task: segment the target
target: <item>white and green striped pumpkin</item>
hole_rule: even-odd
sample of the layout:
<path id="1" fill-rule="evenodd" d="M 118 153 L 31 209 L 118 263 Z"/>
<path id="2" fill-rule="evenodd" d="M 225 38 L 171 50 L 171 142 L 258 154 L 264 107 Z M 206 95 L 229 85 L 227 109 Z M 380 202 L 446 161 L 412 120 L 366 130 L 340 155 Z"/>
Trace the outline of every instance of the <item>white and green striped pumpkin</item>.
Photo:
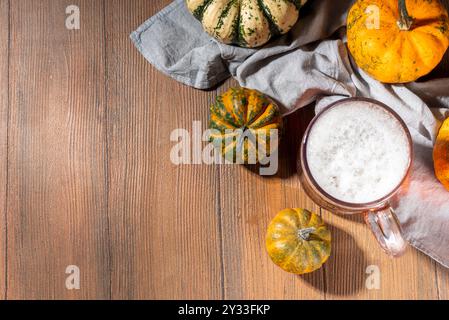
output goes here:
<path id="1" fill-rule="evenodd" d="M 245 47 L 253 48 L 261 46 L 267 43 L 272 36 L 286 33 L 294 26 L 298 19 L 300 9 L 308 0 L 186 0 L 188 8 L 197 19 L 200 20 L 206 32 L 220 41 L 227 44 L 236 44 Z"/>

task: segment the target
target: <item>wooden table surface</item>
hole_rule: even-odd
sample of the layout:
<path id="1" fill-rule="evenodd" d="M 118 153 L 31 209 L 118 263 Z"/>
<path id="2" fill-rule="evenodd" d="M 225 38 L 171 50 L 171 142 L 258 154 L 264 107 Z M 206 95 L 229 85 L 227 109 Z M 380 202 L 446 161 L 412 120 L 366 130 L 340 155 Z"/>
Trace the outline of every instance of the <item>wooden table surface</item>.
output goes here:
<path id="1" fill-rule="evenodd" d="M 170 0 L 0 0 L 0 297 L 6 299 L 369 299 L 449 299 L 449 271 L 412 248 L 400 259 L 392 260 L 383 254 L 360 218 L 344 218 L 325 212 L 311 202 L 302 190 L 295 171 L 296 152 L 302 132 L 313 115 L 313 109 L 309 107 L 287 118 L 287 136 L 282 145 L 279 173 L 274 177 L 261 177 L 253 169 L 240 166 L 191 165 L 177 166 L 170 162 L 171 132 L 179 127 L 192 131 L 192 121 L 201 121 L 205 130 L 208 120 L 208 107 L 216 95 L 235 83 L 230 81 L 212 91 L 204 92 L 184 86 L 161 74 L 145 61 L 129 40 L 129 34 L 142 22 L 168 4 Z M 325 266 L 315 273 L 301 277 L 284 273 L 270 261 L 264 249 L 265 229 L 277 211 L 287 207 L 302 207 L 319 212 L 331 227 L 333 238 L 333 254 Z M 70 30 L 65 28 L 66 6 L 77 4 L 81 11 L 81 30 Z M 67 290 L 66 285 L 66 267 L 75 264 L 80 270 L 80 290 Z M 370 264 L 380 269 L 380 289 L 369 290 L 365 284 Z"/>

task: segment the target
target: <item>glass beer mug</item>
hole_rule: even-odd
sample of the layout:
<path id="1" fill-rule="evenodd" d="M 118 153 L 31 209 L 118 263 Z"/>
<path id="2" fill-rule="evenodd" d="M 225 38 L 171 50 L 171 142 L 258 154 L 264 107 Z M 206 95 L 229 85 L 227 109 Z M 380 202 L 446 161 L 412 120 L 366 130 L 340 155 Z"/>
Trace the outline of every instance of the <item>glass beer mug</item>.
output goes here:
<path id="1" fill-rule="evenodd" d="M 410 133 L 402 119 L 391 109 L 385 105 L 375 100 L 360 98 L 351 98 L 341 100 L 329 106 L 316 116 L 310 124 L 302 140 L 298 157 L 297 168 L 302 186 L 310 198 L 321 207 L 335 214 L 348 215 L 360 214 L 364 216 L 366 222 L 384 251 L 391 256 L 396 257 L 404 253 L 407 246 L 402 234 L 400 225 L 396 216 L 391 206 L 393 200 L 398 197 L 402 189 L 406 187 L 412 162 L 413 146 Z M 404 154 L 403 160 L 408 158 L 403 172 L 399 172 L 396 178 L 399 182 L 392 190 L 375 200 L 364 203 L 353 203 L 341 200 L 325 191 L 323 187 L 319 185 L 312 174 L 308 157 L 308 149 L 311 130 L 320 130 L 315 127 L 327 113 L 340 107 L 346 105 L 346 112 L 351 112 L 350 108 L 354 108 L 354 113 L 362 111 L 355 109 L 368 104 L 374 108 L 380 108 L 378 109 L 386 114 L 382 116 L 387 119 L 391 116 L 391 120 L 395 122 L 395 126 L 401 130 L 406 138 L 399 140 L 405 144 L 401 146 L 403 150 L 408 150 L 408 154 Z M 319 143 L 327 144 L 326 140 Z M 381 130 L 378 132 L 385 132 Z"/>

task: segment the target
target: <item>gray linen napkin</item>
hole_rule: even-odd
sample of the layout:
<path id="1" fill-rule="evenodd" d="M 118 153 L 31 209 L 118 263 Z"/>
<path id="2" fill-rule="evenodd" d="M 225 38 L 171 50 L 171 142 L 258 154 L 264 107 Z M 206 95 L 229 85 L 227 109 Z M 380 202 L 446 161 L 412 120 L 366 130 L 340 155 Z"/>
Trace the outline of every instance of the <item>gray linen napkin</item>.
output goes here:
<path id="1" fill-rule="evenodd" d="M 236 78 L 241 86 L 259 90 L 279 102 L 285 115 L 315 101 L 317 112 L 333 101 L 347 97 L 361 96 L 376 99 L 392 107 L 406 122 L 412 134 L 415 146 L 414 164 L 409 191 L 401 197 L 395 208 L 407 239 L 415 247 L 445 266 L 449 268 L 449 194 L 435 178 L 433 170 L 432 149 L 441 120 L 449 116 L 449 78 L 420 82 L 404 85 L 384 85 L 374 80 L 356 66 L 350 58 L 345 45 L 344 27 L 348 10 L 354 1 L 348 0 L 311 0 L 303 9 L 300 20 L 290 33 L 271 42 L 261 49 L 247 49 L 221 44 L 207 35 L 188 11 L 183 0 L 177 0 L 147 21 L 130 36 L 146 59 L 162 72 L 187 85 L 200 89 L 211 88 L 231 76 Z"/>

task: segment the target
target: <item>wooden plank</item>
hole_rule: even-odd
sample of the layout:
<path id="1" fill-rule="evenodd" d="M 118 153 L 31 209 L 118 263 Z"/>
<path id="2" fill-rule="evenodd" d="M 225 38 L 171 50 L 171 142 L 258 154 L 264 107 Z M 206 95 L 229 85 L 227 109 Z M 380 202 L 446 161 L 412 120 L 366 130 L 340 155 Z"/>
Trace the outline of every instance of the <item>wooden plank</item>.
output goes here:
<path id="1" fill-rule="evenodd" d="M 207 127 L 208 107 L 215 93 L 198 91 L 182 85 L 163 75 L 147 63 L 129 40 L 129 33 L 171 1 L 154 1 L 140 0 L 130 1 L 115 0 L 106 2 L 108 98 L 108 112 L 109 168 L 110 178 L 108 204 L 111 222 L 112 274 L 112 299 L 222 299 L 222 271 L 219 221 L 218 217 L 216 167 L 206 165 L 193 165 L 175 166 L 170 160 L 170 150 L 176 144 L 170 141 L 171 131 L 182 127 L 192 133 L 192 122 L 196 120 L 202 121 L 203 128 Z"/>
<path id="2" fill-rule="evenodd" d="M 9 0 L 0 0 L 0 222 L 0 299 L 6 298 L 6 249 L 7 243 L 6 244 L 7 223 L 6 214 L 7 174 L 7 160 L 8 120 L 8 107 L 9 87 L 8 70 L 9 48 Z"/>
<path id="3" fill-rule="evenodd" d="M 105 119 L 103 3 L 99 1 L 81 0 L 76 2 L 81 11 L 81 30 L 69 30 L 65 28 L 66 8 L 74 2 L 67 0 L 25 0 L 11 2 L 11 33 L 14 37 L 11 42 L 11 65 L 10 80 L 11 88 L 9 157 L 8 225 L 8 299 L 67 299 L 110 298 L 107 201 L 106 184 L 107 184 Z M 74 264 L 79 267 L 81 274 L 80 290 L 66 290 L 66 267 Z"/>
<path id="4" fill-rule="evenodd" d="M 333 244 L 334 254 L 326 266 L 326 298 L 333 299 L 438 299 L 438 290 L 435 269 L 435 262 L 413 248 L 409 248 L 405 255 L 399 258 L 392 259 L 382 252 L 374 237 L 365 225 L 361 217 L 343 217 L 324 212 L 323 214 L 333 226 L 333 233 L 334 239 Z M 376 266 L 380 272 L 380 288 L 367 287 L 366 282 L 369 276 L 367 272 L 369 266 Z"/>
<path id="5" fill-rule="evenodd" d="M 310 200 L 302 188 L 298 178 L 296 162 L 302 136 L 306 130 L 309 123 L 313 118 L 315 114 L 313 106 L 309 106 L 285 118 L 286 124 L 286 129 L 285 136 L 280 155 L 280 163 L 281 163 L 279 175 L 282 180 L 282 186 L 284 202 L 283 208 L 296 207 L 304 208 L 320 215 L 320 208 Z M 294 276 L 286 274 L 280 274 L 281 270 L 277 270 L 276 276 L 285 278 L 288 290 L 276 298 L 281 299 L 317 299 L 325 299 L 325 274 L 323 268 L 311 274 L 300 276 Z"/>
<path id="6" fill-rule="evenodd" d="M 441 265 L 437 264 L 436 269 L 437 278 L 438 282 L 437 283 L 439 298 L 441 300 L 449 300 L 449 269 L 446 268 Z"/>
<path id="7" fill-rule="evenodd" d="M 225 281 L 225 299 L 324 299 L 324 277 L 322 270 L 302 277 L 286 273 L 272 263 L 265 249 L 265 239 L 267 226 L 273 217 L 281 210 L 288 207 L 304 207 L 319 213 L 319 208 L 309 200 L 301 189 L 299 181 L 296 175 L 295 157 L 301 135 L 313 113 L 313 109 L 305 109 L 286 119 L 286 130 L 284 139 L 280 150 L 279 171 L 275 177 L 262 177 L 257 170 L 250 170 L 242 166 L 220 166 L 220 201 L 222 210 L 223 242 Z M 236 82 L 231 82 L 219 90 L 223 92 Z"/>

